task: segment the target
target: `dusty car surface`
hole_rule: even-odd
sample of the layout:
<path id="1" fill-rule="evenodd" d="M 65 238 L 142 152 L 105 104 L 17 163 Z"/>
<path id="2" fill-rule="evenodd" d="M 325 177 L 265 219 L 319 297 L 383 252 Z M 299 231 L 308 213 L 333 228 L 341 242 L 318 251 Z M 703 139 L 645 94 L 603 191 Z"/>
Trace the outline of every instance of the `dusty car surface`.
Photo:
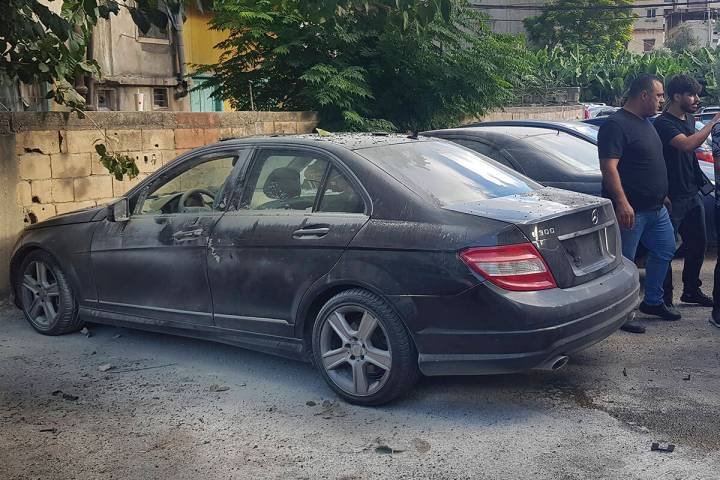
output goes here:
<path id="1" fill-rule="evenodd" d="M 313 362 L 333 390 L 349 401 L 368 405 L 385 403 L 407 391 L 421 375 L 491 374 L 562 367 L 570 354 L 612 334 L 638 304 L 638 270 L 620 254 L 619 229 L 609 200 L 545 187 L 476 152 L 447 141 L 422 137 L 359 135 L 307 136 L 229 140 L 190 151 L 156 172 L 111 205 L 61 215 L 26 228 L 17 244 L 10 264 L 17 304 L 33 327 L 42 334 L 56 335 L 77 330 L 87 321 L 203 338 Z"/>

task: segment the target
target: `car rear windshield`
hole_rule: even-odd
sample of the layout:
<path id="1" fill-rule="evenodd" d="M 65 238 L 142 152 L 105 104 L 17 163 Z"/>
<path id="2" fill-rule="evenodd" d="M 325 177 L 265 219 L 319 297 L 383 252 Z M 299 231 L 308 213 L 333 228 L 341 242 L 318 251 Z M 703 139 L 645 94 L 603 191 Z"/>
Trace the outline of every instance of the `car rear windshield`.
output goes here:
<path id="1" fill-rule="evenodd" d="M 554 132 L 551 133 L 529 136 L 522 139 L 523 141 L 532 145 L 542 151 L 549 156 L 562 162 L 574 169 L 586 172 L 599 170 L 599 160 L 597 147 L 593 143 L 563 132 Z"/>
<path id="2" fill-rule="evenodd" d="M 449 142 L 435 141 L 419 141 L 406 143 L 360 149 L 355 152 L 371 161 L 390 175 L 416 193 L 429 199 L 439 206 L 444 206 L 454 204 L 524 193 L 541 188 L 539 184 L 473 151 Z"/>

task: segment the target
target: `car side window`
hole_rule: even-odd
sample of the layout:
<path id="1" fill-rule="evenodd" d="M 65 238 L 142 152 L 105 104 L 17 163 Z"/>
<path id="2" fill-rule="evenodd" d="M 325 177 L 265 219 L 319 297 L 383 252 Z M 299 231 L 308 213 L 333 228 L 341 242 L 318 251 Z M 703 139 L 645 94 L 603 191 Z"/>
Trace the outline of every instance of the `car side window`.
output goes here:
<path id="1" fill-rule="evenodd" d="M 365 207 L 362 197 L 357 192 L 343 174 L 333 166 L 327 178 L 325 186 L 318 210 L 320 212 L 353 213 L 364 213 Z"/>
<path id="2" fill-rule="evenodd" d="M 197 213 L 218 211 L 225 209 L 225 201 L 219 197 L 223 192 L 223 188 L 233 169 L 238 157 L 225 155 L 217 158 L 213 158 L 192 167 L 158 185 L 142 199 L 142 204 L 137 206 L 135 210 L 137 215 L 151 215 L 181 213 Z"/>
<path id="3" fill-rule="evenodd" d="M 515 166 L 511 164 L 499 150 L 485 143 L 473 140 L 461 139 L 453 139 L 454 142 L 471 149 L 488 157 L 504 165 L 509 168 L 516 170 Z"/>
<path id="4" fill-rule="evenodd" d="M 251 210 L 295 210 L 311 212 L 329 164 L 328 160 L 310 152 L 279 149 L 260 151 L 252 169 L 240 209 Z"/>

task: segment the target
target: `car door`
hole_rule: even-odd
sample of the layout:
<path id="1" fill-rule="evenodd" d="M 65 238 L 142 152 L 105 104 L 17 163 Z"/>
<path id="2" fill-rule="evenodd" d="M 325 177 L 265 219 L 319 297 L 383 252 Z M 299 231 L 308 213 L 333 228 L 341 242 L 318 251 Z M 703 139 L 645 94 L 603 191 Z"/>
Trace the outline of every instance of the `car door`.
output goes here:
<path id="1" fill-rule="evenodd" d="M 103 221 L 93 237 L 91 257 L 100 310 L 141 317 L 156 322 L 170 322 L 188 325 L 212 325 L 212 304 L 207 277 L 207 249 L 210 232 L 225 210 L 236 183 L 242 164 L 248 157 L 250 150 L 234 149 L 221 149 L 199 154 L 186 160 L 166 171 L 160 172 L 130 201 L 134 206 L 130 219 L 124 222 Z"/>
<path id="2" fill-rule="evenodd" d="M 304 292 L 315 282 L 330 271 L 340 258 L 348 244 L 369 218 L 369 198 L 354 177 L 336 158 L 314 149 L 298 147 L 261 147 L 256 151 L 240 203 L 221 218 L 211 235 L 209 245 L 208 275 L 212 290 L 216 327 L 282 336 L 293 335 L 294 312 Z"/>

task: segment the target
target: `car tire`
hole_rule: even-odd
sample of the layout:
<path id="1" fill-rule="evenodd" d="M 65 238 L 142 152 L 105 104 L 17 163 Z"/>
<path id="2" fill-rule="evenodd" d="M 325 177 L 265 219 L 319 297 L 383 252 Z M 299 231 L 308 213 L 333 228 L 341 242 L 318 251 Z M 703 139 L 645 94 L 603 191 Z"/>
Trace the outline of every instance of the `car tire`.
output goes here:
<path id="1" fill-rule="evenodd" d="M 410 390 L 419 378 L 418 357 L 413 341 L 401 320 L 389 305 L 377 295 L 362 289 L 351 289 L 339 293 L 326 302 L 317 315 L 312 334 L 312 354 L 313 362 L 330 387 L 340 396 L 350 403 L 371 406 L 390 402 Z"/>
<path id="2" fill-rule="evenodd" d="M 20 304 L 26 319 L 37 332 L 47 335 L 59 335 L 76 331 L 82 328 L 84 322 L 79 318 L 76 298 L 68 281 L 61 268 L 52 256 L 45 251 L 37 250 L 27 255 L 23 260 L 18 271 L 16 279 L 16 291 L 20 299 Z"/>

